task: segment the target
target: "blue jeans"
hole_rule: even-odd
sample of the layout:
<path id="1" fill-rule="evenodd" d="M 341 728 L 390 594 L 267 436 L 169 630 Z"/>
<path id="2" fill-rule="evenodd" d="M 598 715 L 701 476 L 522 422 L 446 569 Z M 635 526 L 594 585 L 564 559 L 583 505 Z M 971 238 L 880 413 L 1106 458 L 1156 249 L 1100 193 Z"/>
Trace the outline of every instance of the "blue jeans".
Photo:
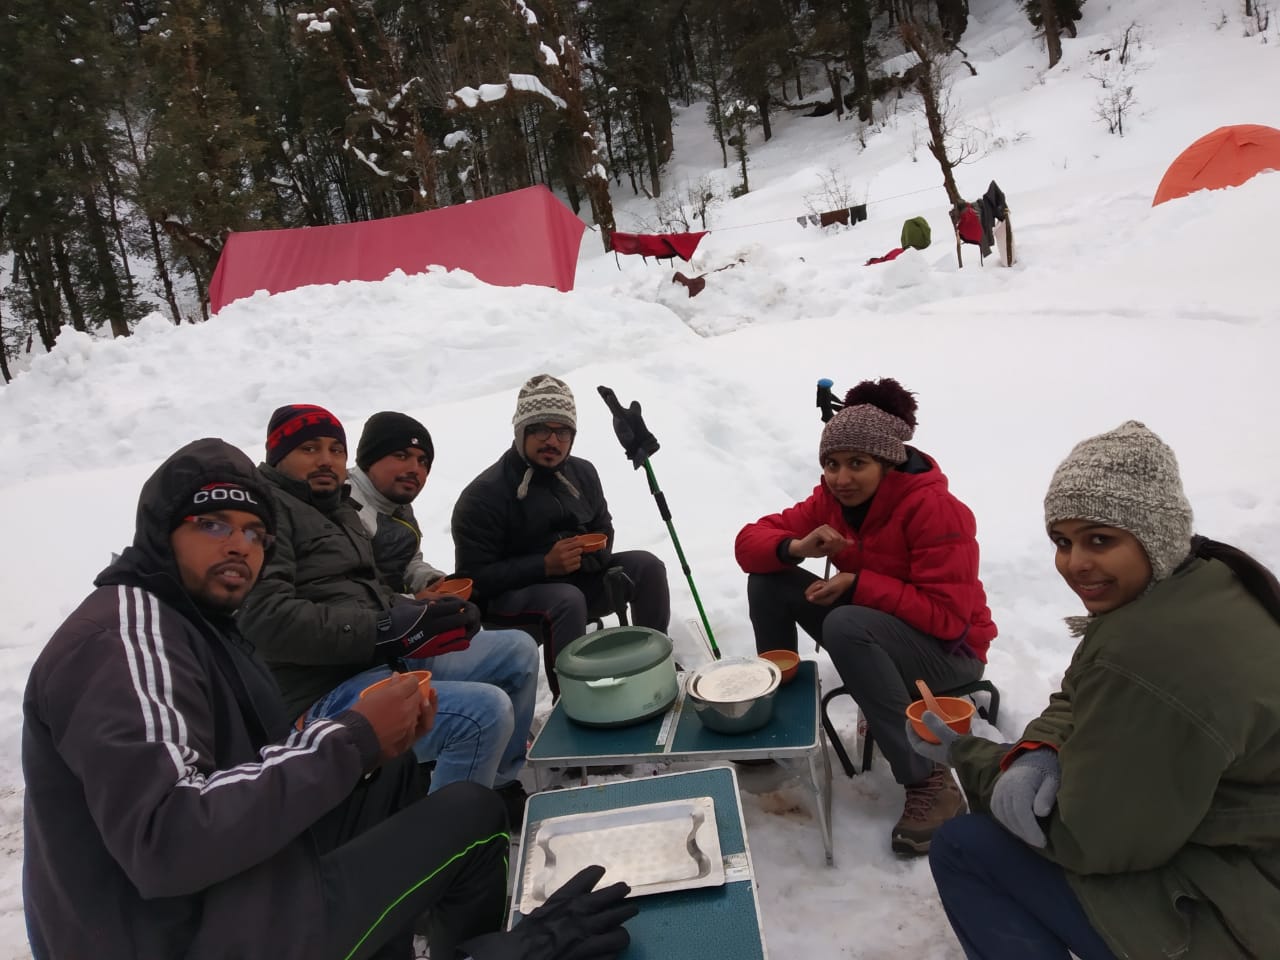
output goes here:
<path id="1" fill-rule="evenodd" d="M 420 762 L 436 761 L 430 787 L 431 793 L 452 782 L 471 781 L 490 788 L 515 781 L 524 762 L 537 691 L 538 657 L 535 641 L 521 630 L 478 631 L 467 649 L 430 658 L 405 661 L 410 670 L 432 670 L 432 685 L 438 692 L 438 710 L 433 729 L 413 745 Z M 306 715 L 307 720 L 331 718 L 348 709 L 368 685 L 391 674 L 390 667 L 378 666 L 351 677 L 312 705 Z"/>
<path id="2" fill-rule="evenodd" d="M 989 816 L 976 814 L 958 817 L 944 823 L 932 837 L 928 861 L 945 911 L 968 960 L 1069 960 L 1068 950 L 1082 960 L 1116 960 L 1110 949 L 1092 925 L 1067 881 L 1065 871 L 1010 834 Z"/>

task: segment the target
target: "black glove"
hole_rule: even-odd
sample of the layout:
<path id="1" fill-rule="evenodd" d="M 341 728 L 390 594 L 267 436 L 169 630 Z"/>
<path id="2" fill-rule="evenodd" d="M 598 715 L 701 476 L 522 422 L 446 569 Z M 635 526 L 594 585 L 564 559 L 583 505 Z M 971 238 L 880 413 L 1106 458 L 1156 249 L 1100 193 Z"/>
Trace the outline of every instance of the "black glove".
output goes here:
<path id="1" fill-rule="evenodd" d="M 599 386 L 598 391 L 608 406 L 613 416 L 613 425 L 615 433 L 625 452 L 635 468 L 639 469 L 650 456 L 658 451 L 660 444 L 649 430 L 643 419 L 639 402 L 634 401 L 624 410 L 611 388 Z"/>
<path id="2" fill-rule="evenodd" d="M 585 867 L 551 895 L 547 901 L 528 915 L 511 931 L 486 934 L 459 945 L 460 954 L 479 960 L 606 960 L 617 957 L 630 943 L 630 937 L 622 924 L 638 913 L 638 906 L 623 901 L 630 891 L 628 884 L 618 882 L 600 890 L 592 889 L 605 873 L 604 866 Z"/>
<path id="3" fill-rule="evenodd" d="M 374 647 L 379 659 L 394 666 L 400 659 L 419 659 L 465 650 L 480 627 L 479 609 L 471 602 L 451 598 L 422 602 L 397 603 L 378 623 Z"/>

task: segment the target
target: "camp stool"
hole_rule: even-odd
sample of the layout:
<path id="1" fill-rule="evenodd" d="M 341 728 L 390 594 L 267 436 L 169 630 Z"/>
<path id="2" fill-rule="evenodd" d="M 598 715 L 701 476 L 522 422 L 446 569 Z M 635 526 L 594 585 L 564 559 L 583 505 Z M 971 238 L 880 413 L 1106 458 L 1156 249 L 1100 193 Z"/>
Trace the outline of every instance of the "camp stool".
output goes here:
<path id="1" fill-rule="evenodd" d="M 869 727 L 865 734 L 861 762 L 861 771 L 855 768 L 829 716 L 829 704 L 834 698 L 844 695 L 853 696 L 846 686 L 840 686 L 824 694 L 821 700 L 821 718 L 824 729 L 846 775 L 851 778 L 860 772 L 865 773 L 871 769 L 874 751 L 874 741 Z M 977 712 L 985 720 L 993 725 L 997 724 L 1000 698 L 998 690 L 990 680 L 979 679 L 954 688 L 934 691 L 939 696 L 964 697 L 980 691 L 988 693 L 991 700 L 986 707 L 977 706 Z"/>

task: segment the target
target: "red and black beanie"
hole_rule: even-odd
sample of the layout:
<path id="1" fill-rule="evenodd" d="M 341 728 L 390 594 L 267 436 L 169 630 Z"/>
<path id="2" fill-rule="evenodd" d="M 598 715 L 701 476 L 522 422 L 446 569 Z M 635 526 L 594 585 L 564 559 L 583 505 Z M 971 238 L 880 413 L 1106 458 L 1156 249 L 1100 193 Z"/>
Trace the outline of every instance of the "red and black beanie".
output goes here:
<path id="1" fill-rule="evenodd" d="M 293 404 L 280 407 L 271 415 L 266 442 L 266 464 L 275 466 L 298 446 L 309 440 L 325 437 L 336 438 L 346 446 L 346 436 L 342 424 L 332 413 L 320 406 L 303 404 Z"/>

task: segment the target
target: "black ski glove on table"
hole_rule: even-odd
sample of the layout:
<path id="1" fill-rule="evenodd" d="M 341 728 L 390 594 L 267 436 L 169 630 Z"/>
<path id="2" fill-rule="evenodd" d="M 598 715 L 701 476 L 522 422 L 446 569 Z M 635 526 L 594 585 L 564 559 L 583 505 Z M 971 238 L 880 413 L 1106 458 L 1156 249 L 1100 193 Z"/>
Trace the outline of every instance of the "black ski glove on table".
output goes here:
<path id="1" fill-rule="evenodd" d="M 624 899 L 631 890 L 627 884 L 619 882 L 598 890 L 592 889 L 605 873 L 604 867 L 598 865 L 584 868 L 552 894 L 544 904 L 534 910 L 511 931 L 493 933 L 474 938 L 460 945 L 460 955 L 479 960 L 611 960 L 629 945 L 631 939 L 622 924 L 638 913 L 638 907 Z"/>
<path id="2" fill-rule="evenodd" d="M 381 661 L 394 664 L 401 659 L 420 659 L 465 650 L 480 627 L 479 609 L 470 602 L 451 598 L 422 602 L 397 603 L 378 623 L 375 644 L 376 654 Z"/>

